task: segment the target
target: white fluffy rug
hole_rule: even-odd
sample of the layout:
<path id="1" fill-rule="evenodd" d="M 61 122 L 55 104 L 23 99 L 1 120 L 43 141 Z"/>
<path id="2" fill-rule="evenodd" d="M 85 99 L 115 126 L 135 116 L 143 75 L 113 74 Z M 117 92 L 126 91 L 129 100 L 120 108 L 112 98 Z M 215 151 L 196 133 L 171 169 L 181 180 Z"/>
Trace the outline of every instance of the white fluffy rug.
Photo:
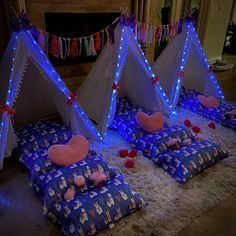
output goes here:
<path id="1" fill-rule="evenodd" d="M 136 167 L 131 170 L 127 170 L 124 166 L 125 159 L 118 157 L 118 151 L 123 148 L 131 148 L 122 138 L 119 134 L 113 131 L 109 131 L 104 144 L 98 143 L 92 143 L 92 147 L 99 152 L 103 154 L 104 157 L 111 166 L 116 167 L 125 176 L 127 181 L 134 189 L 142 194 L 149 205 L 121 220 L 117 223 L 113 229 L 103 232 L 102 235 L 112 236 L 117 235 L 175 235 L 195 219 L 211 208 L 229 197 L 232 193 L 236 192 L 236 132 L 217 124 L 215 130 L 208 128 L 209 120 L 182 108 L 177 108 L 178 115 L 168 121 L 171 124 L 183 124 L 183 121 L 187 118 L 191 120 L 193 124 L 200 126 L 202 130 L 201 135 L 224 146 L 232 155 L 228 158 L 221 161 L 201 173 L 183 185 L 178 183 L 167 174 L 163 169 L 159 168 L 148 159 L 139 154 L 136 160 Z"/>

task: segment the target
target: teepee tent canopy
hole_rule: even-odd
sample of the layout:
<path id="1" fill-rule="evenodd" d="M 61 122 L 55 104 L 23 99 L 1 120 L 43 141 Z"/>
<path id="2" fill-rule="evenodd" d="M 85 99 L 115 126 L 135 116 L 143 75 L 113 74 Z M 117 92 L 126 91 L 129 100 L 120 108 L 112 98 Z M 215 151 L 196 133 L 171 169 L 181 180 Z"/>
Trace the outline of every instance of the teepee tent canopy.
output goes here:
<path id="1" fill-rule="evenodd" d="M 115 29 L 115 43 L 111 45 L 107 44 L 100 55 L 91 71 L 86 78 L 84 82 L 77 91 L 77 100 L 82 107 L 86 112 L 90 118 L 97 122 L 99 130 L 104 134 L 113 121 L 116 109 L 116 101 L 118 96 L 123 97 L 127 96 L 134 103 L 152 111 L 160 111 L 166 114 L 174 113 L 172 108 L 166 95 L 158 82 L 142 51 L 132 30 L 129 26 L 123 25 L 120 22 Z"/>
<path id="2" fill-rule="evenodd" d="M 17 146 L 16 139 L 14 132 L 12 115 L 16 112 L 14 119 L 14 123 L 27 123 L 53 114 L 58 112 L 63 120 L 71 129 L 74 134 L 81 134 L 88 138 L 97 139 L 103 138 L 88 118 L 75 100 L 74 96 L 68 89 L 60 77 L 52 66 L 44 53 L 40 48 L 28 30 L 22 30 L 18 32 L 13 32 L 6 50 L 0 65 L 0 86 L 1 90 L 0 97 L 0 103 L 1 107 L 0 117 L 1 121 L 0 128 L 0 170 L 3 166 L 3 162 L 4 156 L 10 156 L 13 149 Z"/>
<path id="3" fill-rule="evenodd" d="M 154 63 L 152 67 L 153 71 L 158 77 L 163 88 L 170 100 L 170 101 L 174 108 L 178 103 L 181 85 L 189 89 L 193 89 L 198 91 L 202 93 L 207 96 L 215 96 L 221 99 L 225 99 L 224 98 L 222 91 L 212 71 L 212 68 L 209 64 L 203 51 L 201 44 L 199 40 L 195 29 L 192 22 L 188 20 L 186 20 L 183 25 L 182 32 L 173 39 L 167 46 L 161 54 Z"/>

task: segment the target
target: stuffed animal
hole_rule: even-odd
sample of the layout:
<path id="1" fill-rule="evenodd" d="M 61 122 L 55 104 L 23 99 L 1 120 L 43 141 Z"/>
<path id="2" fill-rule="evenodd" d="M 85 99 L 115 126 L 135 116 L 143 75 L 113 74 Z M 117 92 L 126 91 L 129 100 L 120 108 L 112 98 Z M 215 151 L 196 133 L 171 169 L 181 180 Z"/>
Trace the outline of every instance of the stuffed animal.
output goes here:
<path id="1" fill-rule="evenodd" d="M 75 185 L 79 187 L 83 187 L 85 184 L 85 180 L 83 176 L 81 175 L 77 176 L 75 176 L 73 181 Z"/>
<path id="2" fill-rule="evenodd" d="M 71 186 L 66 192 L 63 197 L 64 197 L 65 200 L 68 201 L 74 198 L 75 194 L 75 190 L 74 186 Z"/>
<path id="3" fill-rule="evenodd" d="M 180 146 L 178 142 L 178 139 L 176 138 L 171 138 L 173 139 L 169 139 L 166 143 L 167 147 L 168 147 L 172 150 L 176 150 L 180 148 Z"/>
<path id="4" fill-rule="evenodd" d="M 107 178 L 106 174 L 104 172 L 96 171 L 94 172 L 93 172 L 90 178 L 93 182 L 94 186 L 96 186 L 98 188 L 102 187 L 104 182 Z"/>

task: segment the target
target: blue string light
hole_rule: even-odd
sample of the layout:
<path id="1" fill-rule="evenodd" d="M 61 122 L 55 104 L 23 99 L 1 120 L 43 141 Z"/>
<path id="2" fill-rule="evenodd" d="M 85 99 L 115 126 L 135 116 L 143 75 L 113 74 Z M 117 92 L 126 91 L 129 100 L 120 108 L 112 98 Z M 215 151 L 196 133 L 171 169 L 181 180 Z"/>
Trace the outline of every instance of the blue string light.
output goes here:
<path id="1" fill-rule="evenodd" d="M 3 162 L 2 158 L 4 158 L 6 143 L 7 145 L 7 133 L 9 125 L 8 118 L 9 120 L 8 114 L 5 112 L 3 112 L 2 115 L 2 120 L 0 130 L 0 145 L 2 148 L 2 150 L 0 150 L 0 169 L 2 166 L 2 162 Z M 18 42 L 18 36 L 16 33 L 12 33 L 14 34 L 13 49 L 12 47 L 13 51 L 12 64 L 10 70 L 9 88 L 7 93 L 6 104 L 6 105 L 11 106 L 12 106 L 13 100 L 11 97 L 11 91 L 13 86 L 12 84 L 12 80 L 14 69 L 15 59 L 16 53 L 16 49 Z"/>
<path id="2" fill-rule="evenodd" d="M 125 26 L 123 26 L 121 34 L 120 46 L 119 49 L 118 60 L 117 62 L 115 75 L 114 84 L 118 85 L 121 75 L 122 71 L 126 58 L 126 51 L 127 47 L 126 38 L 126 33 L 125 31 L 127 27 Z M 108 115 L 106 123 L 106 131 L 111 124 L 113 120 L 114 110 L 116 107 L 117 91 L 118 90 L 114 89 L 112 91 L 112 96 L 111 103 L 110 103 Z M 106 136 L 106 133 L 105 134 Z"/>
<path id="3" fill-rule="evenodd" d="M 60 77 L 56 72 L 54 68 L 50 64 L 48 59 L 34 39 L 32 37 L 29 30 L 26 31 L 29 37 L 40 52 L 41 60 L 40 60 L 44 65 L 47 70 L 44 72 L 52 74 L 53 78 L 55 79 L 51 81 L 61 90 L 64 95 L 68 98 L 70 94 L 70 92 L 63 82 Z M 11 96 L 11 92 L 13 88 L 12 81 L 12 73 L 14 72 L 15 52 L 16 54 L 17 41 L 19 37 L 16 32 L 12 34 L 17 34 L 14 36 L 15 40 L 13 50 L 14 52 L 12 60 L 12 65 L 10 70 L 11 72 L 9 82 L 9 89 L 7 95 L 6 104 L 11 107 L 14 99 Z M 1 128 L 0 137 L 1 147 L 3 147 L 3 149 L 1 152 L 1 157 L 5 156 L 4 155 L 6 143 L 6 137 L 9 123 L 8 125 L 7 118 L 8 120 L 8 115 L 4 112 L 2 116 Z M 76 102 L 73 102 L 73 107 L 77 112 L 80 116 L 83 121 L 88 124 L 88 126 L 92 132 L 96 134 L 99 139 L 101 140 L 103 139 L 100 133 L 97 131 L 92 123 L 81 109 Z M 18 33 L 23 33 L 23 31 Z"/>

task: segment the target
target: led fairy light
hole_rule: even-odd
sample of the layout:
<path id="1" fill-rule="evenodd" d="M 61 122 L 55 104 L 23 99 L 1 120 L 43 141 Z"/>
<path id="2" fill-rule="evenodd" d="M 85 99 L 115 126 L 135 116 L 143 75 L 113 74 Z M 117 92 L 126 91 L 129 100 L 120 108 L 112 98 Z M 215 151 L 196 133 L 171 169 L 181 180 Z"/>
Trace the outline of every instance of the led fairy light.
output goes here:
<path id="1" fill-rule="evenodd" d="M 201 44 L 195 29 L 192 23 L 192 22 L 187 25 L 191 28 L 191 32 L 192 36 L 195 40 L 195 43 L 196 41 L 198 47 L 199 53 L 203 62 L 204 62 L 206 68 L 209 72 L 209 76 L 212 83 L 216 90 L 218 98 L 224 99 L 225 98 L 223 93 L 215 76 L 212 71 L 209 71 L 209 70 L 211 67 L 208 62 L 206 56 L 204 52 Z"/>
<path id="2" fill-rule="evenodd" d="M 166 94 L 162 88 L 160 84 L 161 83 L 158 83 L 155 85 L 158 92 L 158 94 L 160 94 L 166 106 L 171 112 L 171 114 L 176 114 L 176 112 L 174 110 L 172 105 L 171 105 L 169 100 Z M 147 70 L 151 79 L 151 80 L 155 78 L 155 74 L 153 73 L 152 69 L 149 64 L 145 56 L 143 51 L 141 50 L 140 50 L 142 58 L 144 62 L 144 66 Z M 131 33 L 131 34 L 135 41 L 137 46 L 141 49 L 141 45 L 138 43 L 137 38 L 134 34 L 132 30 Z"/>
<path id="3" fill-rule="evenodd" d="M 69 98 L 70 96 L 70 92 L 68 88 L 67 88 L 62 80 L 59 75 L 51 65 L 48 59 L 41 49 L 39 45 L 37 43 L 33 38 L 29 31 L 27 29 L 27 32 L 30 38 L 32 38 L 33 41 L 35 45 L 40 52 L 41 53 L 40 55 L 42 58 L 41 62 L 44 63 L 45 68 L 47 68 L 47 72 L 54 78 L 52 81 L 55 85 L 56 86 L 59 88 L 66 98 Z M 88 124 L 89 129 L 94 133 L 95 133 L 98 138 L 102 140 L 103 139 L 100 133 L 97 131 L 92 123 L 76 102 L 73 102 L 73 108 L 77 111 L 80 116 L 80 117 L 84 122 L 84 123 Z"/>
<path id="4" fill-rule="evenodd" d="M 180 92 L 181 84 L 184 74 L 184 70 L 188 55 L 190 47 L 189 40 L 189 33 L 190 25 L 187 25 L 187 35 L 184 43 L 184 47 L 181 59 L 181 61 L 178 76 L 176 85 L 173 92 L 172 96 L 171 100 L 172 99 L 171 103 L 174 104 L 178 103 L 177 102 L 178 97 Z"/>
<path id="5" fill-rule="evenodd" d="M 126 52 L 127 46 L 126 39 L 126 35 L 125 31 L 127 27 L 125 26 L 122 27 L 122 28 L 120 44 L 118 58 L 116 68 L 115 77 L 113 85 L 115 84 L 117 87 L 118 85 L 122 71 L 126 58 Z M 112 93 L 112 97 L 110 105 L 109 110 L 108 116 L 106 124 L 106 129 L 108 128 L 112 121 L 111 119 L 113 118 L 113 108 L 117 106 L 114 106 L 114 102 L 116 102 L 117 94 L 117 89 L 113 88 Z"/>
<path id="6" fill-rule="evenodd" d="M 9 125 L 9 121 L 8 123 L 9 117 L 9 116 L 8 112 L 3 112 L 2 114 L 2 118 L 0 136 L 0 144 L 1 148 L 0 157 L 0 168 L 2 168 L 2 157 L 4 157 L 5 149 L 7 142 L 7 136 L 8 132 L 7 132 Z M 19 37 L 17 33 L 14 33 L 14 40 L 15 38 L 13 45 L 14 45 L 12 49 L 13 51 L 12 65 L 10 71 L 10 78 L 8 88 L 6 103 L 7 106 L 12 106 L 14 97 L 12 97 L 12 91 L 13 87 L 12 80 L 14 69 L 15 63 L 16 51 L 18 40 Z"/>

